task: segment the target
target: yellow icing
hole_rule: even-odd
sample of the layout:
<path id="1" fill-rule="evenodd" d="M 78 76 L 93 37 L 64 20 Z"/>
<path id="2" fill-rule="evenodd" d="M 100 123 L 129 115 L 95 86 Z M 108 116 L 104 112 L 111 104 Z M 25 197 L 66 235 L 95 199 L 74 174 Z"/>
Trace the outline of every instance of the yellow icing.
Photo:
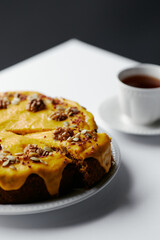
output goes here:
<path id="1" fill-rule="evenodd" d="M 66 165 L 73 161 L 64 155 L 65 149 L 74 158 L 83 160 L 86 158 L 93 157 L 97 159 L 107 172 L 109 171 L 111 160 L 111 155 L 110 138 L 104 133 L 97 133 L 97 142 L 92 139 L 81 146 L 77 144 L 73 145 L 67 141 L 59 141 L 53 139 L 53 130 L 57 127 L 65 127 L 64 122 L 68 121 L 69 125 L 73 125 L 73 123 L 79 116 L 82 121 L 79 125 L 79 129 L 84 129 L 93 130 L 97 128 L 93 115 L 78 104 L 70 100 L 62 99 L 63 105 L 65 108 L 70 107 L 77 107 L 80 113 L 63 121 L 48 120 L 48 116 L 54 111 L 57 111 L 53 106 L 49 98 L 43 97 L 46 107 L 45 109 L 37 112 L 30 112 L 26 110 L 27 100 L 21 101 L 18 105 L 9 104 L 7 109 L 0 109 L 0 136 L 1 144 L 5 150 L 9 151 L 14 157 L 16 153 L 23 152 L 24 148 L 29 144 L 35 144 L 42 149 L 46 146 L 53 147 L 62 151 L 54 151 L 52 156 L 43 157 L 42 160 L 46 161 L 48 165 L 37 163 L 30 161 L 26 164 L 25 160 L 21 156 L 19 157 L 20 163 L 13 163 L 17 170 L 13 170 L 7 166 L 3 168 L 0 162 L 0 187 L 6 190 L 15 190 L 20 188 L 24 183 L 29 175 L 33 173 L 38 175 L 43 178 L 49 193 L 53 195 L 58 193 L 60 182 L 62 177 L 62 173 Z M 28 96 L 36 93 L 31 92 L 20 92 L 23 94 Z M 13 99 L 13 96 L 9 97 L 10 101 Z M 12 95 L 15 93 L 6 93 Z M 22 164 L 23 161 L 25 165 Z"/>

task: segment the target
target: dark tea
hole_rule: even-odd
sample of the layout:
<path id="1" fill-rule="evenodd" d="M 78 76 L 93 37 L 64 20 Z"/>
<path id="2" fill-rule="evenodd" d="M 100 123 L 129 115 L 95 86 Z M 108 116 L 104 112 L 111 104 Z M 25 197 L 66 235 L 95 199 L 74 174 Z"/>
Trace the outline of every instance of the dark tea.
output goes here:
<path id="1" fill-rule="evenodd" d="M 122 80 L 122 82 L 130 86 L 136 87 L 139 88 L 159 88 L 160 86 L 160 79 L 149 76 L 143 75 L 133 75 L 135 76 L 130 76 L 125 78 L 125 79 Z"/>

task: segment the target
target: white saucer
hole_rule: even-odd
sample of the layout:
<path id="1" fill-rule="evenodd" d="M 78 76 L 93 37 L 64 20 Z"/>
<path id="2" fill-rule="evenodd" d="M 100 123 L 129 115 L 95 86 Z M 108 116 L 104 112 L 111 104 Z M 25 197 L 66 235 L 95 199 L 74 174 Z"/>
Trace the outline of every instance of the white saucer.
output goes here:
<path id="1" fill-rule="evenodd" d="M 151 125 L 141 126 L 143 125 L 137 125 L 131 122 L 128 118 L 121 114 L 119 106 L 117 97 L 115 96 L 108 99 L 104 102 L 101 105 L 99 111 L 100 115 L 104 122 L 106 124 L 110 127 L 119 131 L 131 134 L 144 135 L 159 135 L 160 133 L 160 121 L 158 121 L 155 123 Z"/>

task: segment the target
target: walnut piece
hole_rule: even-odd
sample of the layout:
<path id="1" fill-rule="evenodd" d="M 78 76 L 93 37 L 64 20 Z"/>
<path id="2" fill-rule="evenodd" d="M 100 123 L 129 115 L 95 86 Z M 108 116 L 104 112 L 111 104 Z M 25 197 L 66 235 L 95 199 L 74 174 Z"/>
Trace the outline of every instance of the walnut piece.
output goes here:
<path id="1" fill-rule="evenodd" d="M 57 127 L 53 132 L 53 137 L 55 140 L 59 140 L 61 141 L 66 140 L 70 137 L 72 137 L 74 133 L 73 134 L 73 130 L 68 127 L 65 128 L 61 127 Z"/>
<path id="2" fill-rule="evenodd" d="M 55 105 L 61 104 L 63 102 L 61 100 L 57 98 L 53 98 L 52 100 L 52 104 Z"/>
<path id="3" fill-rule="evenodd" d="M 9 103 L 10 103 L 7 97 L 0 97 L 0 109 L 6 109 Z"/>
<path id="4" fill-rule="evenodd" d="M 26 111 L 27 110 L 31 112 L 35 112 L 45 109 L 46 106 L 44 102 L 41 97 L 38 96 L 37 98 L 31 98 L 28 103 L 26 107 Z"/>
<path id="5" fill-rule="evenodd" d="M 52 120 L 61 121 L 65 120 L 66 119 L 70 116 L 73 116 L 79 113 L 80 111 L 76 108 L 78 107 L 70 107 L 66 109 L 65 108 L 61 106 L 57 106 L 57 111 L 50 114 L 48 118 Z M 59 103 L 54 103 L 57 104 Z"/>
<path id="6" fill-rule="evenodd" d="M 56 111 L 58 112 L 53 112 L 53 113 L 49 115 L 49 117 L 51 120 L 62 121 L 66 119 L 67 119 L 67 114 L 66 114 L 62 111 Z"/>

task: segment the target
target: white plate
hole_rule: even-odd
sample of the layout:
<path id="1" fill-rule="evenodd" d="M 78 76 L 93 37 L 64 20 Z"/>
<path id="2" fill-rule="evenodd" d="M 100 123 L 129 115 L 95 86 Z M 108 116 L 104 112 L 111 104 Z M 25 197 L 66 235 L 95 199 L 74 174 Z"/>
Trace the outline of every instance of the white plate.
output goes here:
<path id="1" fill-rule="evenodd" d="M 159 135 L 160 133 L 160 121 L 158 121 L 155 123 L 151 125 L 145 125 L 147 126 L 133 124 L 128 118 L 121 114 L 119 106 L 117 97 L 115 96 L 106 100 L 106 101 L 101 104 L 99 111 L 100 115 L 104 122 L 108 126 L 114 129 L 127 133 L 131 134 L 146 135 Z"/>
<path id="2" fill-rule="evenodd" d="M 92 196 L 97 193 L 103 188 L 107 186 L 113 178 L 117 172 L 119 168 L 120 164 L 120 152 L 118 146 L 114 140 L 112 139 L 111 147 L 112 151 L 112 155 L 115 162 L 115 163 L 114 167 L 113 165 L 110 171 L 97 185 L 92 188 L 87 190 L 81 189 L 76 189 L 71 193 L 53 200 L 36 203 L 28 204 L 16 204 L 4 205 L 0 204 L 0 215 L 13 215 L 30 214 L 44 212 L 58 209 L 66 207 L 74 204 L 84 200 Z M 106 132 L 101 129 L 99 130 L 103 132 Z"/>

